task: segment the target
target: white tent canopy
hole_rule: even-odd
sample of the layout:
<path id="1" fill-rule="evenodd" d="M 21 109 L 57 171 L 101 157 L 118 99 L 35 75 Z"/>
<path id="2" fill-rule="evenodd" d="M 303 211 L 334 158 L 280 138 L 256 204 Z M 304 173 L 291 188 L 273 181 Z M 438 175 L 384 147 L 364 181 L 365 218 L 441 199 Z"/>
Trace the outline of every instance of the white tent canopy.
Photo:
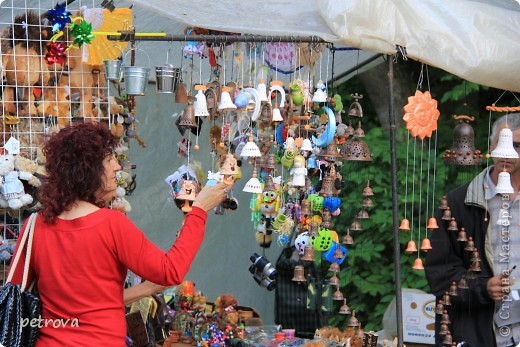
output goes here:
<path id="1" fill-rule="evenodd" d="M 520 65 L 520 4 L 514 0 L 469 0 L 447 1 L 425 0 L 421 1 L 405 0 L 289 0 L 275 1 L 259 0 L 239 1 L 221 0 L 217 1 L 203 0 L 133 0 L 137 6 L 151 9 L 159 13 L 190 25 L 216 30 L 263 35 L 290 35 L 301 36 L 316 35 L 328 41 L 379 53 L 394 54 L 398 45 L 406 48 L 408 57 L 442 69 L 472 82 L 514 92 L 520 92 L 520 81 L 516 75 Z"/>

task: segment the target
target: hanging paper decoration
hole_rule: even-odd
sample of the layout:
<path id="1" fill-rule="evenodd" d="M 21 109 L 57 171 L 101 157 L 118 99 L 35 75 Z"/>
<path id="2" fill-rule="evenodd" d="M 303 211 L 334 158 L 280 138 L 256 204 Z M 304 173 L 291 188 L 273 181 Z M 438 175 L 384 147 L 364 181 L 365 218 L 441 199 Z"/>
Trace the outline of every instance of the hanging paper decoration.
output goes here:
<path id="1" fill-rule="evenodd" d="M 70 34 L 74 37 L 73 44 L 77 45 L 80 48 L 84 44 L 90 44 L 95 37 L 92 33 L 92 25 L 84 20 L 82 18 L 79 24 L 72 23 L 71 27 Z"/>
<path id="2" fill-rule="evenodd" d="M 431 137 L 433 131 L 437 129 L 437 121 L 440 115 L 440 111 L 437 108 L 437 100 L 432 98 L 429 91 L 423 93 L 417 89 L 414 96 L 410 96 L 408 99 L 408 104 L 404 106 L 405 116 L 404 114 L 403 119 L 406 123 L 406 127 L 414 137 L 418 137 L 422 140 L 426 137 Z"/>
<path id="3" fill-rule="evenodd" d="M 51 42 L 46 48 L 47 48 L 47 52 L 45 56 L 45 61 L 46 59 L 47 64 L 51 65 L 56 63 L 62 65 L 66 62 L 67 58 L 66 51 L 67 47 L 62 43 Z"/>
<path id="4" fill-rule="evenodd" d="M 66 4 L 57 4 L 55 8 L 48 10 L 47 17 L 52 24 L 52 30 L 54 33 L 63 30 L 67 23 L 71 23 L 71 13 L 66 10 Z"/>

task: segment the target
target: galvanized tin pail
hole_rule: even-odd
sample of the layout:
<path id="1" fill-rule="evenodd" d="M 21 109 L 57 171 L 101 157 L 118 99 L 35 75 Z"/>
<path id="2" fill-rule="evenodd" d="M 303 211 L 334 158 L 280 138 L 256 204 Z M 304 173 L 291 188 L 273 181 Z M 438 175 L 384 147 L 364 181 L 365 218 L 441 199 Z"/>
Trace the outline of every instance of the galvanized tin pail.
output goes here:
<path id="1" fill-rule="evenodd" d="M 157 93 L 166 93 L 171 94 L 175 92 L 180 78 L 181 70 L 180 68 L 176 68 L 171 65 L 167 65 L 163 66 L 156 66 L 155 71 L 156 69 L 156 89 Z"/>
<path id="2" fill-rule="evenodd" d="M 150 71 L 150 67 L 124 66 L 124 72 L 125 90 L 127 95 L 137 95 L 141 96 L 145 95 L 145 92 L 148 81 Z"/>

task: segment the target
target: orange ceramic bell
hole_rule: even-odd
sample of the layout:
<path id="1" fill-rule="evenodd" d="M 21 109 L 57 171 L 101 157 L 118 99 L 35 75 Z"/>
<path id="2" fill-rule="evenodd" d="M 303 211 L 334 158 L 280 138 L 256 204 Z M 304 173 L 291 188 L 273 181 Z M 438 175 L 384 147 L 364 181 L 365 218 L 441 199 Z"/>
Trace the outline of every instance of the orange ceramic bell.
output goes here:
<path id="1" fill-rule="evenodd" d="M 361 225 L 359 221 L 357 219 L 351 224 L 350 229 L 350 230 L 357 231 L 361 231 L 363 230 Z"/>
<path id="2" fill-rule="evenodd" d="M 432 248 L 430 240 L 428 238 L 424 238 L 421 244 L 421 245 L 420 249 L 426 252 L 429 250 L 433 249 Z"/>
<path id="3" fill-rule="evenodd" d="M 457 223 L 454 217 L 451 217 L 448 228 L 447 229 L 451 231 L 458 231 Z"/>
<path id="4" fill-rule="evenodd" d="M 329 279 L 329 283 L 330 285 L 339 286 L 340 284 L 340 280 L 337 276 L 337 273 L 334 273 L 332 277 Z"/>
<path id="5" fill-rule="evenodd" d="M 459 282 L 458 287 L 460 289 L 468 289 L 469 287 L 469 286 L 466 279 L 465 275 L 463 275 Z"/>
<path id="6" fill-rule="evenodd" d="M 405 253 L 412 253 L 417 252 L 417 249 L 415 241 L 411 240 L 410 240 L 407 245 L 407 247 L 405 251 Z"/>
<path id="7" fill-rule="evenodd" d="M 399 227 L 399 230 L 410 231 L 410 223 L 408 219 L 406 218 L 403 218 Z"/>
<path id="8" fill-rule="evenodd" d="M 451 210 L 448 206 L 445 210 L 444 208 L 444 214 L 443 212 L 442 220 L 449 220 L 447 221 L 451 220 Z"/>
<path id="9" fill-rule="evenodd" d="M 428 221 L 427 229 L 438 229 L 439 227 L 437 221 L 435 217 L 430 217 Z"/>
<path id="10" fill-rule="evenodd" d="M 438 302 L 436 306 L 435 313 L 441 315 L 444 311 L 444 307 L 443 302 L 442 300 L 438 300 Z"/>
<path id="11" fill-rule="evenodd" d="M 417 257 L 419 258 L 416 258 L 413 265 L 413 269 L 418 270 L 424 270 L 424 268 L 421 258 Z"/>
<path id="12" fill-rule="evenodd" d="M 451 346 L 452 344 L 452 336 L 450 332 L 451 331 L 447 331 L 445 337 L 443 341 L 443 345 Z"/>
<path id="13" fill-rule="evenodd" d="M 367 180 L 367 184 L 363 191 L 362 195 L 366 197 L 369 196 L 373 196 L 374 194 L 372 188 L 370 186 L 370 180 Z"/>
<path id="14" fill-rule="evenodd" d="M 449 295 L 452 296 L 458 296 L 458 287 L 455 281 L 453 281 L 449 289 Z"/>
<path id="15" fill-rule="evenodd" d="M 338 263 L 334 261 L 334 263 L 333 261 L 329 267 L 328 271 L 331 272 L 335 273 L 340 271 L 340 267 Z"/>
<path id="16" fill-rule="evenodd" d="M 447 290 L 443 296 L 443 300 L 442 298 L 444 306 L 451 306 L 451 300 L 449 294 L 449 293 Z"/>
<path id="17" fill-rule="evenodd" d="M 352 311 L 352 315 L 349 319 L 347 325 L 349 327 L 358 327 L 359 323 L 359 322 L 355 315 L 355 310 Z"/>
<path id="18" fill-rule="evenodd" d="M 465 248 L 463 248 L 467 251 L 473 251 L 475 250 L 473 238 L 471 237 L 470 236 L 466 242 Z"/>
<path id="19" fill-rule="evenodd" d="M 302 260 L 309 261 L 315 261 L 314 247 L 311 245 L 307 245 L 304 249 L 304 255 L 302 256 Z"/>

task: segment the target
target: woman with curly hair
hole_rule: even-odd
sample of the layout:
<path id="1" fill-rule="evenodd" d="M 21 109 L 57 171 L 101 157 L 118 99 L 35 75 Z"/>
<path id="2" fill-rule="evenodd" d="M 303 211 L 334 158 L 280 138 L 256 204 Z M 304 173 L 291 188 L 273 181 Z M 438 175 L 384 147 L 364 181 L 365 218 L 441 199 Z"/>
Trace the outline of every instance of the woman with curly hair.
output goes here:
<path id="1" fill-rule="evenodd" d="M 39 192 L 39 197 L 42 207 L 36 222 L 30 270 L 30 275 L 35 277 L 42 305 L 42 316 L 40 334 L 36 346 L 125 346 L 126 328 L 124 301 L 128 301 L 168 286 L 181 283 L 203 240 L 208 211 L 220 204 L 225 198 L 230 186 L 223 183 L 202 189 L 193 203 L 191 212 L 187 214 L 179 236 L 168 251 L 164 252 L 147 239 L 143 233 L 121 212 L 105 208 L 115 196 L 116 184 L 116 172 L 121 168 L 114 154 L 115 139 L 104 124 L 85 123 L 65 128 L 50 138 L 44 145 L 46 176 Z M 149 281 L 130 295 L 124 295 L 123 288 L 128 269 Z M 17 270 L 13 283 L 20 283 L 22 271 Z"/>

